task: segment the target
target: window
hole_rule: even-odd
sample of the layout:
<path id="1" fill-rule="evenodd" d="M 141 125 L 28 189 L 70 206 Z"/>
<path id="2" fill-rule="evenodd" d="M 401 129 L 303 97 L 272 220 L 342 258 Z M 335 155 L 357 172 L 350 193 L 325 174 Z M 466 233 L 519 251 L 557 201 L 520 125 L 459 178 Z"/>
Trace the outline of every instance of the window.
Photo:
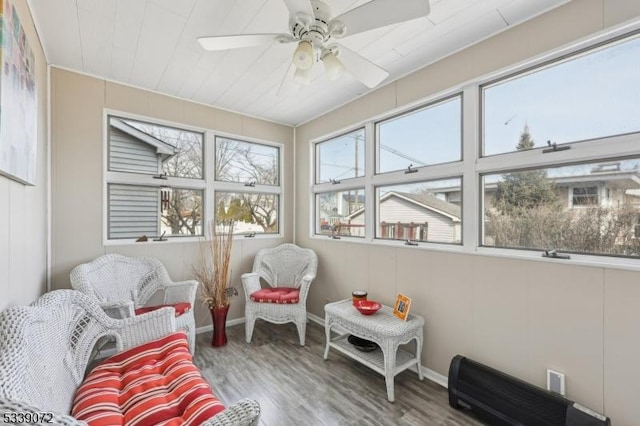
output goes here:
<path id="1" fill-rule="evenodd" d="M 316 183 L 320 183 L 340 181 L 344 179 L 354 178 L 364 176 L 365 172 L 365 167 L 364 163 L 365 153 L 364 140 L 365 138 L 364 129 L 360 129 L 349 133 L 329 140 L 316 145 L 316 158 L 317 164 Z"/>
<path id="2" fill-rule="evenodd" d="M 553 249 L 577 253 L 628 256 L 640 256 L 640 242 L 635 237 L 635 227 L 640 209 L 640 158 L 617 161 L 619 168 L 615 174 L 599 172 L 603 163 L 590 163 L 487 175 L 483 176 L 484 210 L 484 244 L 490 246 L 546 250 Z M 598 186 L 588 184 L 594 181 L 610 189 L 610 201 L 598 203 Z"/>
<path id="3" fill-rule="evenodd" d="M 215 197 L 215 220 L 235 220 L 234 233 L 239 234 L 279 234 L 279 219 L 281 186 L 280 169 L 281 147 L 217 136 L 215 140 L 215 178 L 216 182 Z"/>
<path id="4" fill-rule="evenodd" d="M 457 244 L 461 243 L 462 219 L 460 202 L 461 198 L 461 179 L 446 179 L 448 180 L 431 181 L 380 187 L 376 189 L 376 203 L 378 207 L 376 237 L 383 239 L 408 240 Z"/>
<path id="5" fill-rule="evenodd" d="M 315 184 L 312 189 L 315 202 L 314 234 L 333 238 L 354 237 L 370 241 L 374 239 L 453 244 L 461 244 L 462 238 L 462 178 L 445 178 L 431 166 L 448 163 L 449 175 L 462 175 L 462 115 L 462 94 L 456 94 L 438 99 L 425 105 L 390 117 L 330 139 L 316 142 L 313 151 L 315 155 Z M 368 164 L 365 159 L 373 158 L 372 151 L 377 154 L 378 168 Z"/>
<path id="6" fill-rule="evenodd" d="M 344 236 L 365 237 L 365 198 L 364 189 L 360 188 L 355 190 L 339 191 L 321 193 L 316 195 L 316 205 L 318 209 L 317 215 L 318 219 L 316 233 L 332 236 Z"/>
<path id="7" fill-rule="evenodd" d="M 461 95 L 378 123 L 376 127 L 378 142 L 379 173 L 383 173 L 449 162 L 460 161 L 462 145 L 461 134 Z"/>
<path id="8" fill-rule="evenodd" d="M 213 220 L 235 221 L 234 233 L 254 236 L 258 234 L 278 234 L 281 228 L 280 217 L 282 198 L 281 176 L 282 150 L 281 145 L 237 139 L 203 131 L 199 131 L 112 115 L 107 115 L 108 126 L 106 143 L 107 155 L 105 178 L 106 223 L 105 240 L 135 240 L 144 236 L 149 240 L 204 235 L 203 223 Z M 205 149 L 205 133 L 207 137 L 207 149 Z"/>
<path id="9" fill-rule="evenodd" d="M 144 236 L 148 238 L 202 235 L 203 197 L 205 183 L 203 177 L 203 133 L 118 117 L 108 116 L 108 143 L 107 190 L 107 239 L 130 239 Z"/>
<path id="10" fill-rule="evenodd" d="M 640 131 L 640 122 L 638 118 L 638 100 L 640 96 L 640 37 L 636 36 L 602 46 L 551 64 L 487 85 L 482 88 L 484 145 L 483 152 L 485 156 L 546 146 L 548 141 L 558 143 L 574 142 L 636 132 Z M 523 134 L 523 129 L 527 129 L 532 137 L 524 143 L 515 144 Z M 528 144 L 534 140 L 536 144 Z"/>
<path id="11" fill-rule="evenodd" d="M 478 160 L 479 167 L 490 164 L 482 174 L 483 214 L 482 244 L 486 246 L 540 250 L 555 249 L 573 253 L 610 256 L 640 256 L 640 245 L 635 237 L 637 216 L 640 212 L 640 164 L 637 147 L 640 142 L 640 125 L 636 117 L 640 111 L 640 37 L 634 35 L 598 46 L 481 87 L 483 102 L 484 155 L 502 154 L 499 163 L 488 158 Z M 492 167 L 518 163 L 518 169 L 490 172 Z M 609 159 L 616 154 L 625 156 L 618 159 Z M 542 145 L 546 150 L 531 150 Z"/>
<path id="12" fill-rule="evenodd" d="M 540 251 L 553 249 L 571 253 L 580 261 L 588 261 L 589 256 L 608 256 L 607 263 L 628 265 L 629 261 L 611 257 L 640 258 L 640 65 L 640 22 L 626 35 L 621 28 L 579 43 L 571 52 L 568 48 L 522 67 L 490 75 L 426 100 L 422 105 L 367 121 L 338 137 L 317 141 L 313 147 L 315 168 L 313 172 L 314 234 L 337 238 L 358 237 L 364 241 L 391 244 L 423 245 L 448 244 L 451 251 L 509 253 L 508 249 L 519 249 L 521 256 L 540 256 Z"/>
<path id="13" fill-rule="evenodd" d="M 598 205 L 598 186 L 586 186 L 582 187 L 572 187 L 572 206 L 576 207 L 579 206 L 594 206 Z M 610 192 L 610 187 L 606 189 Z"/>
<path id="14" fill-rule="evenodd" d="M 232 139 L 224 137 L 216 137 L 216 148 L 215 177 L 216 181 L 241 183 L 251 185 L 263 185 L 278 186 L 280 181 L 279 170 L 279 151 L 278 147 Z"/>

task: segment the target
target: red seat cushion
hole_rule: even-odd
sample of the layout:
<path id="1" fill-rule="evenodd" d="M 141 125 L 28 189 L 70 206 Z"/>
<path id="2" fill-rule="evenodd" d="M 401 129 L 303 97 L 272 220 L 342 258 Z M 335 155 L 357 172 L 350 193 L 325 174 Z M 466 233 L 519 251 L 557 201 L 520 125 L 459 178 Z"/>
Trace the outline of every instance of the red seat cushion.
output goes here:
<path id="1" fill-rule="evenodd" d="M 138 315 L 153 311 L 165 307 L 172 307 L 175 309 L 175 313 L 176 317 L 177 317 L 191 310 L 191 304 L 187 302 L 182 302 L 180 303 L 172 304 L 158 305 L 143 307 L 135 309 L 135 314 Z"/>
<path id="2" fill-rule="evenodd" d="M 152 425 L 198 425 L 225 409 L 223 405 L 213 394 L 210 386 L 202 377 L 197 367 L 193 364 L 185 332 L 177 332 L 167 336 L 112 356 L 96 367 L 86 378 L 77 391 L 74 400 L 72 415 L 92 426 L 113 425 L 143 426 Z"/>
<path id="3" fill-rule="evenodd" d="M 299 291 L 297 288 L 281 287 L 275 287 L 273 288 L 265 288 L 255 292 L 250 295 L 250 299 L 255 302 L 267 303 L 290 304 L 298 303 L 299 299 Z"/>

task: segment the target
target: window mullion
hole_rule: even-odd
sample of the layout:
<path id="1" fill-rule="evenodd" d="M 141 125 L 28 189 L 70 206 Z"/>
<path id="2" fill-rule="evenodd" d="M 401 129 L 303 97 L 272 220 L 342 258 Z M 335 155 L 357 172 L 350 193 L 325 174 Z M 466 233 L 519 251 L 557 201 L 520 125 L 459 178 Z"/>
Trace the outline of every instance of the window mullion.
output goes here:
<path id="1" fill-rule="evenodd" d="M 477 83 L 465 87 L 463 91 L 462 120 L 462 144 L 463 148 L 462 183 L 462 243 L 465 250 L 474 251 L 479 244 L 480 235 L 478 231 L 482 223 L 482 209 L 478 193 L 480 186 L 480 178 L 476 168 L 477 160 L 480 155 L 480 126 L 478 118 L 480 114 L 480 92 Z"/>
<path id="2" fill-rule="evenodd" d="M 375 240 L 376 221 L 377 219 L 375 209 L 376 204 L 375 195 L 375 190 L 373 180 L 376 170 L 375 162 L 377 149 L 375 126 L 374 122 L 368 122 L 365 127 L 365 182 L 364 186 L 365 190 L 365 240 L 369 242 Z"/>

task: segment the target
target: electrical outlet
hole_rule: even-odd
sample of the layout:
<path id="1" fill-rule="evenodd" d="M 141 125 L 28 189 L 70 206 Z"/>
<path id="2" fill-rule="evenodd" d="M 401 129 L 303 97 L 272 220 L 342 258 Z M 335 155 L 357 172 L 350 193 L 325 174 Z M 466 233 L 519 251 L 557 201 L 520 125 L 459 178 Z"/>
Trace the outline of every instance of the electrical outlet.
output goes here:
<path id="1" fill-rule="evenodd" d="M 565 395 L 565 375 L 562 373 L 553 370 L 547 369 L 547 390 L 557 393 L 563 396 Z"/>

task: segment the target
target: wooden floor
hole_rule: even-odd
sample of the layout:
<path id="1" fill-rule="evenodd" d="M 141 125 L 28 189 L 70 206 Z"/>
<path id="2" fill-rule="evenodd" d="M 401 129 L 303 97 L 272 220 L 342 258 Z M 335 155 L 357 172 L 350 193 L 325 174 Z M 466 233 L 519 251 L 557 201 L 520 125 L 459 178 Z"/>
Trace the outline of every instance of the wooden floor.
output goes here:
<path id="1" fill-rule="evenodd" d="M 335 351 L 330 351 L 328 361 L 323 360 L 325 340 L 324 328 L 314 323 L 308 323 L 305 347 L 299 346 L 294 324 L 275 325 L 258 320 L 251 345 L 245 343 L 244 324 L 227 328 L 228 345 L 216 349 L 210 346 L 211 332 L 198 335 L 195 361 L 219 398 L 227 405 L 245 397 L 257 400 L 261 406 L 261 425 L 273 426 L 352 425 L 418 425 L 467 426 L 484 425 L 467 414 L 449 407 L 447 390 L 427 379 L 420 381 L 415 372 L 406 371 L 395 377 L 395 403 L 388 403 L 384 377 Z"/>

